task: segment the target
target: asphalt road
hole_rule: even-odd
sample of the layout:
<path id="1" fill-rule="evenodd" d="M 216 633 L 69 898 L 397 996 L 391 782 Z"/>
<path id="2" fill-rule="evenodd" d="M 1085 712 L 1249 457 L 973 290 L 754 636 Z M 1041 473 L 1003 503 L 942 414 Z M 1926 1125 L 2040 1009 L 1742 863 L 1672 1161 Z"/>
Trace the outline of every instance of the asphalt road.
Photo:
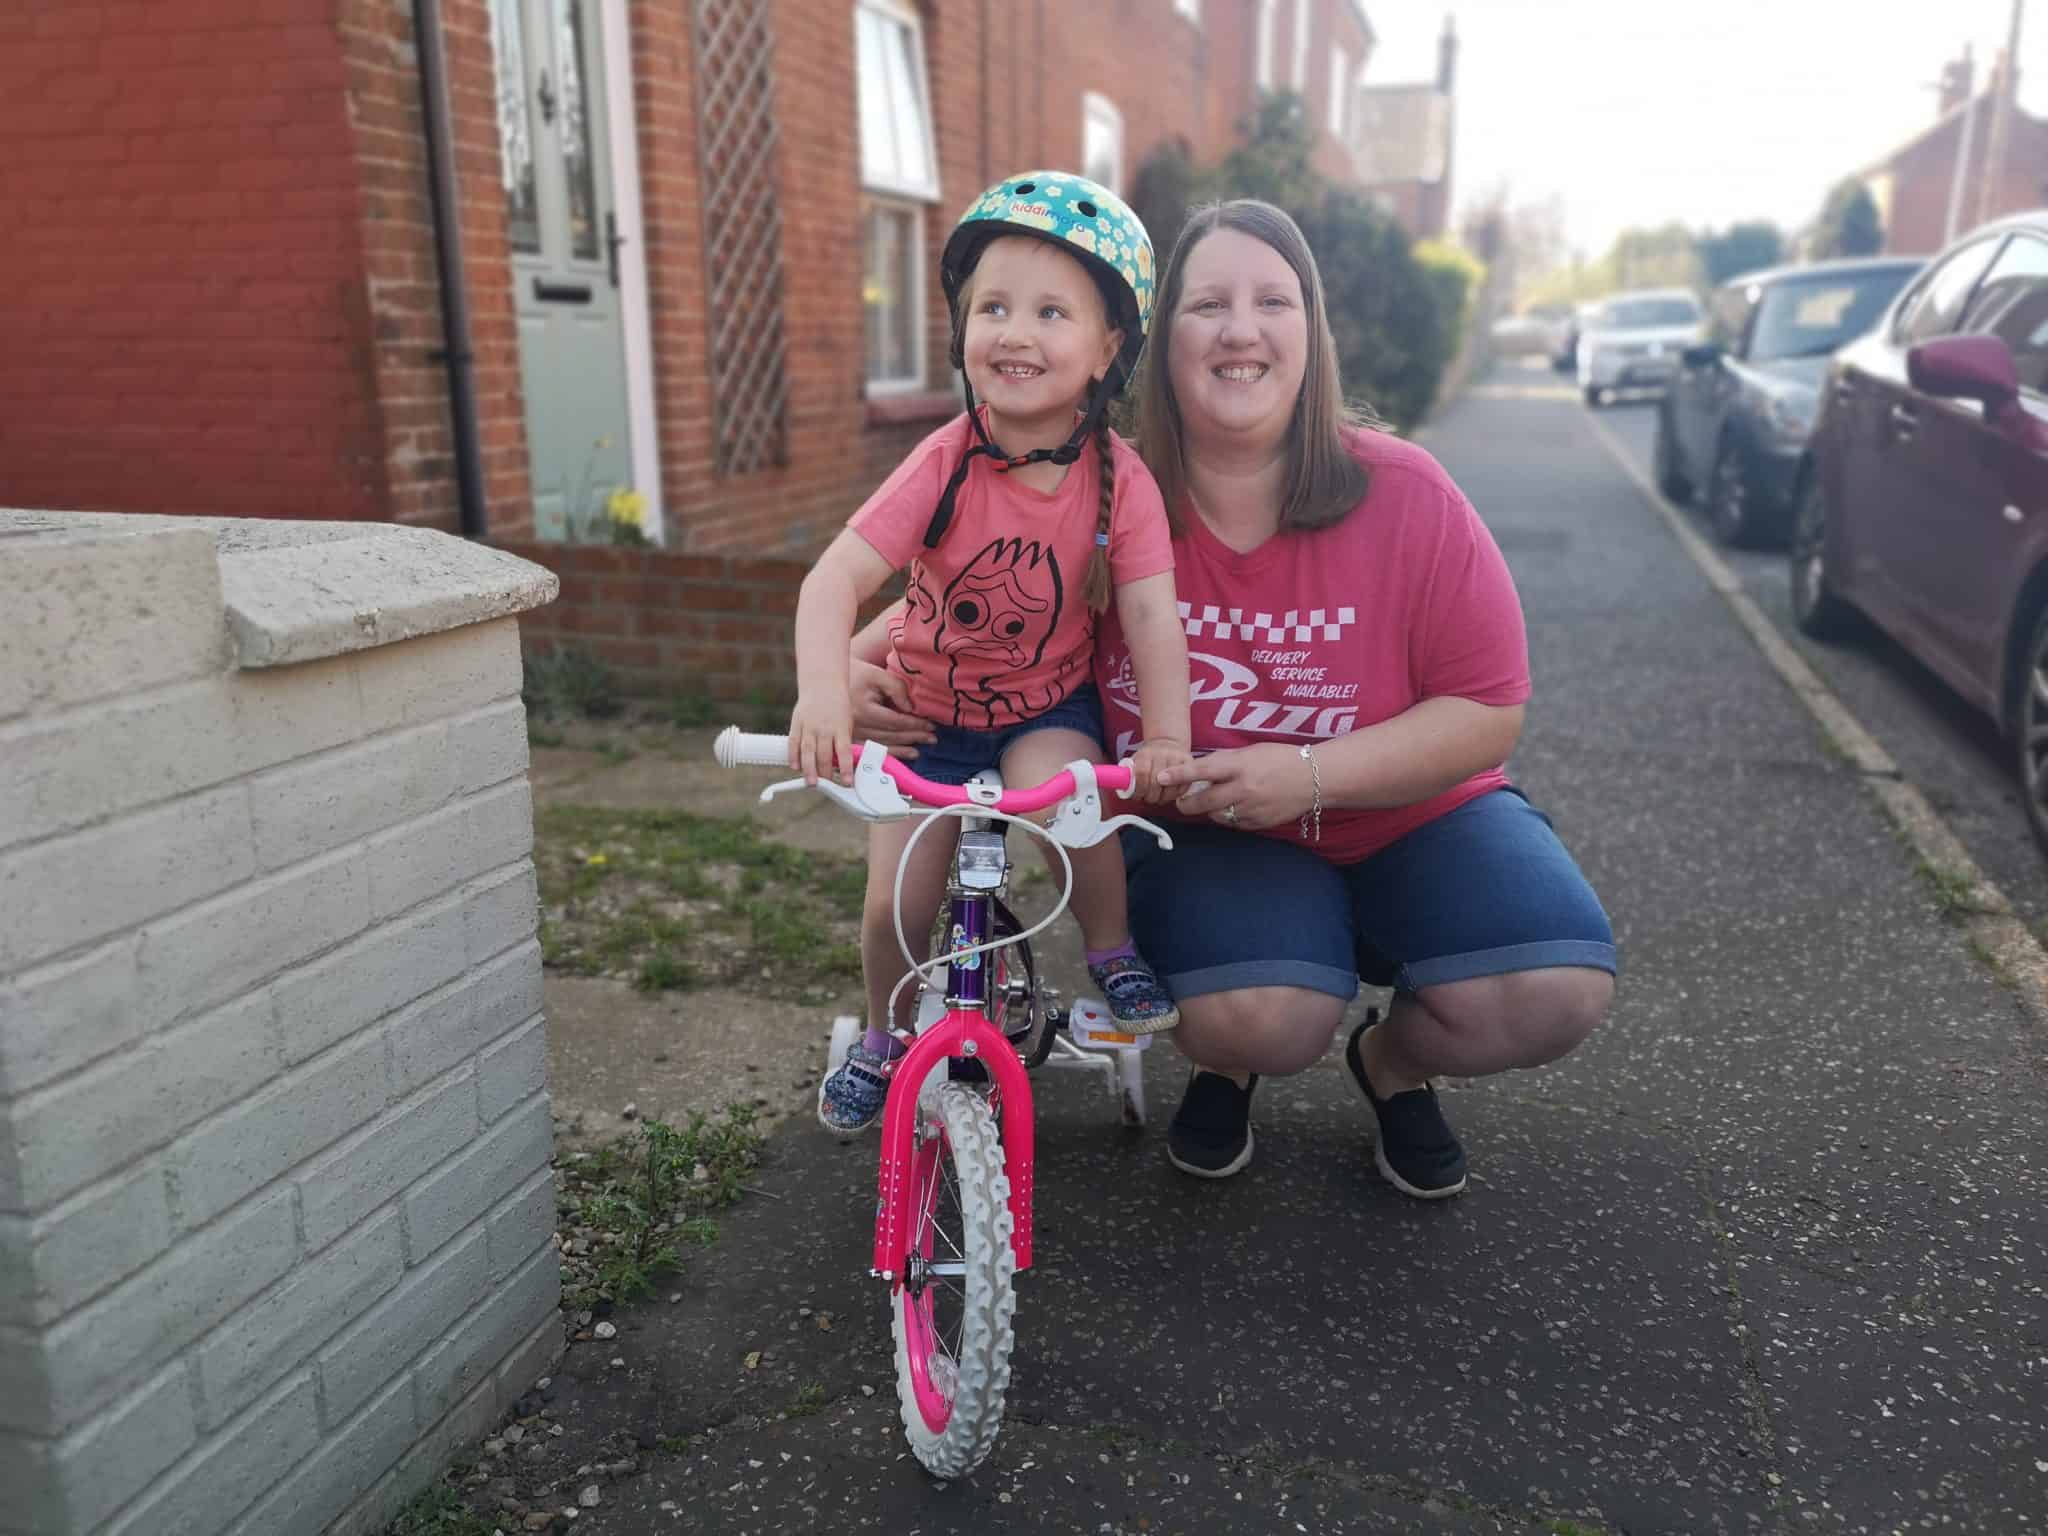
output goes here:
<path id="1" fill-rule="evenodd" d="M 1800 635 L 1790 620 L 1788 561 L 1781 550 L 1733 550 L 1715 546 L 1751 596 L 1925 795 L 1984 870 L 2037 932 L 2048 934 L 2048 861 L 2032 838 L 2023 809 L 2011 749 L 1986 716 L 1960 701 L 1939 679 L 1872 625 L 1846 643 L 1821 645 Z M 1645 393 L 1603 409 L 1598 417 L 1646 474 L 1650 472 L 1656 401 Z M 1567 385 L 1563 375 L 1504 368 L 1490 382 L 1497 388 Z M 1703 511 L 1686 507 L 1694 530 L 1711 543 L 1715 540 Z"/>
<path id="2" fill-rule="evenodd" d="M 2048 1044 L 1940 910 L 1865 784 L 1837 756 L 1599 440 L 1576 397 L 1520 373 L 1500 375 L 1455 407 L 1426 437 L 1494 527 L 1526 604 L 1538 690 L 1512 770 L 1580 858 L 1615 919 L 1624 973 L 1610 1022 L 1565 1063 L 1446 1089 L 1475 1170 L 1468 1194 L 1437 1206 L 1407 1202 L 1372 1171 L 1364 1110 L 1333 1051 L 1317 1069 L 1260 1087 L 1257 1159 L 1241 1177 L 1213 1184 L 1177 1176 L 1162 1158 L 1163 1127 L 1184 1075 L 1169 1047 L 1149 1053 L 1155 1124 L 1131 1135 L 1074 1079 L 1040 1081 L 1039 1266 L 1021 1278 L 1009 1418 L 991 1462 L 962 1483 L 938 1487 L 904 1453 L 883 1293 L 867 1278 L 874 1151 L 793 1122 L 777 1135 L 761 1188 L 665 1303 L 623 1309 L 615 1341 L 572 1346 L 554 1385 L 570 1461 L 638 1442 L 643 1465 L 581 1514 L 577 1531 L 1586 1532 L 2041 1532 L 2048 1513 Z M 2019 902 L 2043 900 L 2042 877 L 1988 745 L 1875 646 L 1810 655 Z M 1737 558 L 1767 611 L 1783 608 L 1778 563 Z M 1649 413 L 1623 406 L 1601 418 L 1641 452 Z"/>

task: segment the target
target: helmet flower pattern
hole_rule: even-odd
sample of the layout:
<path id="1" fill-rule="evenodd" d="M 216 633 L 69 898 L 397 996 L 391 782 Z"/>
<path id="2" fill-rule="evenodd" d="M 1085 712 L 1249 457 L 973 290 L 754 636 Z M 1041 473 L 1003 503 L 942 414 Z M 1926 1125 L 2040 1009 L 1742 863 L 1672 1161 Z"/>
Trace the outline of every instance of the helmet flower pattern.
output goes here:
<path id="1" fill-rule="evenodd" d="M 1149 323 L 1155 295 L 1156 259 L 1143 224 L 1118 195 L 1088 178 L 1068 172 L 1037 170 L 1009 177 L 991 187 L 970 203 L 948 241 L 941 272 L 949 294 L 957 292 L 982 244 L 1005 228 L 1025 231 L 1073 246 L 1100 275 L 1124 289 L 1138 321 L 1133 342 Z"/>

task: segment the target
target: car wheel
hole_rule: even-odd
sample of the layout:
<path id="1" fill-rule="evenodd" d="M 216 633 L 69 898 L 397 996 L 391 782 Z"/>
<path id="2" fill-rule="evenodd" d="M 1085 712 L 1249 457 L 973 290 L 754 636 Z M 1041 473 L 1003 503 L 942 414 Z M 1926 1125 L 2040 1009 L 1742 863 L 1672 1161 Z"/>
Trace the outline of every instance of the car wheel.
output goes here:
<path id="1" fill-rule="evenodd" d="M 1584 387 L 1583 394 L 1586 405 L 1590 408 L 1597 409 L 1601 406 L 1604 396 L 1604 391 L 1597 386 L 1589 386 Z"/>
<path id="2" fill-rule="evenodd" d="M 1841 638 L 1852 629 L 1857 615 L 1853 607 L 1830 588 L 1825 556 L 1825 539 L 1828 513 L 1825 494 L 1817 471 L 1804 476 L 1795 494 L 1795 513 L 1790 549 L 1790 590 L 1793 619 L 1800 632 L 1817 639 Z"/>
<path id="3" fill-rule="evenodd" d="M 1726 546 L 1743 547 L 1756 540 L 1756 510 L 1743 456 L 1732 438 L 1724 437 L 1717 450 L 1709 481 L 1708 506 L 1710 521 L 1717 539 Z"/>
<path id="4" fill-rule="evenodd" d="M 2048 851 L 2048 607 L 2035 617 L 2024 655 L 2020 683 L 2021 693 L 2013 721 L 2019 773 L 2027 816 L 2035 838 L 2044 851 Z"/>
<path id="5" fill-rule="evenodd" d="M 1668 408 L 1659 407 L 1653 441 L 1653 464 L 1656 483 L 1662 493 L 1676 503 L 1685 504 L 1691 496 L 1692 486 L 1678 466 L 1674 429 Z"/>

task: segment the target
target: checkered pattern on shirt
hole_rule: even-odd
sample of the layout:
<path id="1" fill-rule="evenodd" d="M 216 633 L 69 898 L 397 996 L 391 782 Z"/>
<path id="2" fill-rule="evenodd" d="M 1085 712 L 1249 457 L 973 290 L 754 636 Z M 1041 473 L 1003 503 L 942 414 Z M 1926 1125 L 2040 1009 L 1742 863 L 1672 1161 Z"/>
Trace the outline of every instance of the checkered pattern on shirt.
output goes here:
<path id="1" fill-rule="evenodd" d="M 1356 622 L 1356 609 L 1348 605 L 1334 609 L 1288 610 L 1276 621 L 1271 613 L 1253 613 L 1248 619 L 1241 608 L 1224 608 L 1214 604 L 1203 605 L 1198 613 L 1188 601 L 1178 604 L 1188 638 L 1262 640 L 1269 644 L 1339 639 L 1345 626 Z"/>

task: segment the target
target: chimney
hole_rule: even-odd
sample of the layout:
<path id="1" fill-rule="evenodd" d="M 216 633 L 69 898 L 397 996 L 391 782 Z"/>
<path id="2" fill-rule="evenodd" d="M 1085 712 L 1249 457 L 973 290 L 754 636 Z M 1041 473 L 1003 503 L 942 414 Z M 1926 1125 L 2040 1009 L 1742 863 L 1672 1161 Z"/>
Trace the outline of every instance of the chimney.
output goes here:
<path id="1" fill-rule="evenodd" d="M 1974 65 L 1970 45 L 1966 44 L 1961 57 L 1943 66 L 1939 86 L 1937 117 L 1943 119 L 1972 97 L 1974 90 Z"/>
<path id="2" fill-rule="evenodd" d="M 1454 95 L 1458 40 L 1455 32 L 1454 19 L 1450 14 L 1446 14 L 1444 27 L 1439 44 L 1439 67 L 1436 90 L 1443 95 Z"/>

